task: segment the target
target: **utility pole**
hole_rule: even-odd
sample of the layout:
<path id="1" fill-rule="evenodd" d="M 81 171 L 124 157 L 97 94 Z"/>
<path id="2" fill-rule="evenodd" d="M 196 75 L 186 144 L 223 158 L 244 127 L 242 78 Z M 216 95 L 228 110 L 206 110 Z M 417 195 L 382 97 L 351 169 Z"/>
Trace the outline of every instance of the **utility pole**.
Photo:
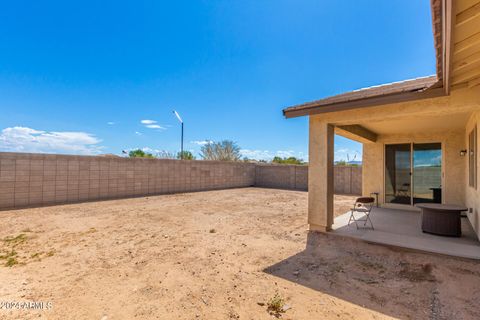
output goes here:
<path id="1" fill-rule="evenodd" d="M 181 150 L 180 157 L 182 161 L 184 158 L 184 123 L 182 119 L 177 111 L 173 110 L 173 112 L 174 114 L 181 124 Z"/>

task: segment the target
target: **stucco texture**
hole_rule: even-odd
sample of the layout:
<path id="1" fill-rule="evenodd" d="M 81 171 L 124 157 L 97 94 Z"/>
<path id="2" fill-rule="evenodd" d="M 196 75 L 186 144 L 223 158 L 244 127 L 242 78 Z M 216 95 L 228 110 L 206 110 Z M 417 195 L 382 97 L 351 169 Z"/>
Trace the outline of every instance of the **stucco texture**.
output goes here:
<path id="1" fill-rule="evenodd" d="M 473 210 L 467 214 L 470 221 L 480 239 L 480 189 L 479 191 L 480 176 L 478 168 L 478 158 L 480 147 L 480 140 L 477 135 L 477 168 L 476 172 L 477 176 L 477 187 L 475 188 L 468 186 L 468 169 L 467 158 L 466 156 L 465 163 L 466 170 L 465 175 L 465 184 L 466 206 Z M 468 136 L 472 129 L 473 130 L 476 125 L 477 129 L 477 133 L 480 128 L 480 111 L 476 111 L 470 118 L 466 128 L 465 135 L 465 149 L 468 145 Z"/>
<path id="2" fill-rule="evenodd" d="M 465 157 L 460 156 L 460 150 L 464 149 L 464 135 L 462 131 L 454 131 L 425 133 L 410 133 L 403 135 L 393 135 L 379 136 L 378 142 L 364 145 L 363 165 L 364 169 L 363 184 L 363 194 L 368 195 L 372 192 L 379 192 L 379 202 L 384 205 L 384 182 L 385 178 L 384 159 L 384 148 L 386 144 L 409 143 L 425 143 L 438 142 L 442 143 L 442 176 L 443 198 L 445 203 L 458 204 L 463 204 L 465 196 L 463 187 L 465 183 Z"/>
<path id="3" fill-rule="evenodd" d="M 319 114 L 310 116 L 310 177 L 309 188 L 310 198 L 309 221 L 314 221 L 315 225 L 323 225 L 327 230 L 330 226 L 330 218 L 333 214 L 328 204 L 331 197 L 328 180 L 330 167 L 328 163 L 333 158 L 333 150 L 327 146 L 327 142 L 332 143 L 327 128 L 332 126 L 359 125 L 375 133 L 378 137 L 375 142 L 363 142 L 363 178 L 362 193 L 367 196 L 372 192 L 380 192 L 379 200 L 383 205 L 384 199 L 384 145 L 391 143 L 411 143 L 442 142 L 442 183 L 444 203 L 467 205 L 472 211 L 468 216 L 479 237 L 480 235 L 480 190 L 468 187 L 468 157 L 460 155 L 460 151 L 467 148 L 468 134 L 475 125 L 480 125 L 480 91 L 478 87 L 454 89 L 449 96 L 372 107 Z"/>

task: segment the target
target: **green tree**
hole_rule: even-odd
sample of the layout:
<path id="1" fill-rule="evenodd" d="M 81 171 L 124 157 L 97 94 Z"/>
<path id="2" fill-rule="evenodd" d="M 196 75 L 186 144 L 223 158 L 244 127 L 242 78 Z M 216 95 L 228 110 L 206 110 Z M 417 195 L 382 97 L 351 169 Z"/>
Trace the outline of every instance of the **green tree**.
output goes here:
<path id="1" fill-rule="evenodd" d="M 197 158 L 191 153 L 193 152 L 187 151 L 183 151 L 183 154 L 182 152 L 178 152 L 177 157 L 177 159 L 190 160 L 194 160 Z"/>
<path id="2" fill-rule="evenodd" d="M 201 149 L 200 156 L 205 160 L 233 161 L 237 161 L 241 160 L 240 147 L 234 142 L 230 140 L 225 140 L 218 142 L 210 142 L 202 146 Z"/>
<path id="3" fill-rule="evenodd" d="M 284 158 L 277 156 L 275 156 L 272 161 L 272 163 L 282 164 L 299 165 L 303 165 L 306 163 L 301 159 L 299 159 L 295 157 L 284 157 Z"/>
<path id="4" fill-rule="evenodd" d="M 137 157 L 142 158 L 155 158 L 155 156 L 153 154 L 144 152 L 144 151 L 140 149 L 136 149 L 129 152 L 129 157 L 133 158 Z"/>

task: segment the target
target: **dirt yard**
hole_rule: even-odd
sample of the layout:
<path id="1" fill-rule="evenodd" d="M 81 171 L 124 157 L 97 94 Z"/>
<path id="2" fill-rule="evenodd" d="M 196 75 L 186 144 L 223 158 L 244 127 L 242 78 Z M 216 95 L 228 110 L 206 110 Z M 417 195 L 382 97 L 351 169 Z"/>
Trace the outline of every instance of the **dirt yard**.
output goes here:
<path id="1" fill-rule="evenodd" d="M 0 212 L 0 280 L 0 319 L 271 319 L 276 316 L 285 319 L 382 319 L 386 318 L 419 319 L 480 319 L 480 263 L 419 253 L 406 252 L 329 235 L 308 233 L 306 224 L 307 194 L 303 192 L 285 191 L 251 188 L 98 202 Z M 8 301 L 31 301 L 44 302 L 44 310 L 11 310 Z M 339 196 L 337 204 L 349 207 L 353 197 Z"/>

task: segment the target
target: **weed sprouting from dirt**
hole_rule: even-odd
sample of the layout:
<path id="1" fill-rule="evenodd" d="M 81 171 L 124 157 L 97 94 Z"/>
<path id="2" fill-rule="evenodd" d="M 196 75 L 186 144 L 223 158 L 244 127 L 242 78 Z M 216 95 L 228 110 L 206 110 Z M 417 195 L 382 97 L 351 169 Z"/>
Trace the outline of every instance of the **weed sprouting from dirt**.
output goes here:
<path id="1" fill-rule="evenodd" d="M 0 259 L 2 260 L 6 260 L 7 261 L 3 264 L 7 267 L 10 267 L 19 263 L 18 262 L 17 258 L 16 260 L 17 252 L 12 249 L 10 252 L 8 252 L 5 254 L 0 255 Z"/>
<path id="2" fill-rule="evenodd" d="M 17 252 L 15 249 L 27 240 L 27 236 L 22 232 L 20 235 L 14 236 L 5 237 L 2 242 L 3 248 L 0 249 L 5 253 L 0 255 L 0 260 L 6 260 L 3 266 L 10 267 L 19 264 Z"/>
<path id="3" fill-rule="evenodd" d="M 4 243 L 13 246 L 15 246 L 24 242 L 28 239 L 27 238 L 26 234 L 22 233 L 14 237 L 7 237 L 3 239 Z"/>
<path id="4" fill-rule="evenodd" d="M 14 257 L 10 257 L 5 264 L 6 267 L 11 267 L 18 264 L 19 263 L 17 259 Z"/>
<path id="5" fill-rule="evenodd" d="M 36 258 L 40 258 L 40 257 L 43 252 L 39 252 L 35 253 L 30 256 L 32 259 Z"/>
<path id="6" fill-rule="evenodd" d="M 15 236 L 8 236 L 0 240 L 0 260 L 2 264 L 6 267 L 12 267 L 16 265 L 24 265 L 30 261 L 41 261 L 42 255 L 44 255 L 44 252 L 39 252 L 30 254 L 28 251 L 28 246 L 26 246 L 26 242 L 32 238 L 27 236 L 25 233 L 21 233 Z M 54 255 L 55 251 L 53 250 L 45 254 L 46 258 Z M 32 232 L 28 229 L 25 229 L 21 232 Z"/>
<path id="7" fill-rule="evenodd" d="M 280 296 L 278 292 L 276 292 L 274 296 L 267 303 L 267 311 L 272 315 L 278 318 L 278 317 L 282 316 L 280 315 L 286 311 L 284 309 L 285 305 L 285 300 Z"/>
<path id="8" fill-rule="evenodd" d="M 0 255 L 0 259 L 8 259 L 17 255 L 17 253 L 13 250 L 11 250 L 11 251 L 3 255 Z"/>

